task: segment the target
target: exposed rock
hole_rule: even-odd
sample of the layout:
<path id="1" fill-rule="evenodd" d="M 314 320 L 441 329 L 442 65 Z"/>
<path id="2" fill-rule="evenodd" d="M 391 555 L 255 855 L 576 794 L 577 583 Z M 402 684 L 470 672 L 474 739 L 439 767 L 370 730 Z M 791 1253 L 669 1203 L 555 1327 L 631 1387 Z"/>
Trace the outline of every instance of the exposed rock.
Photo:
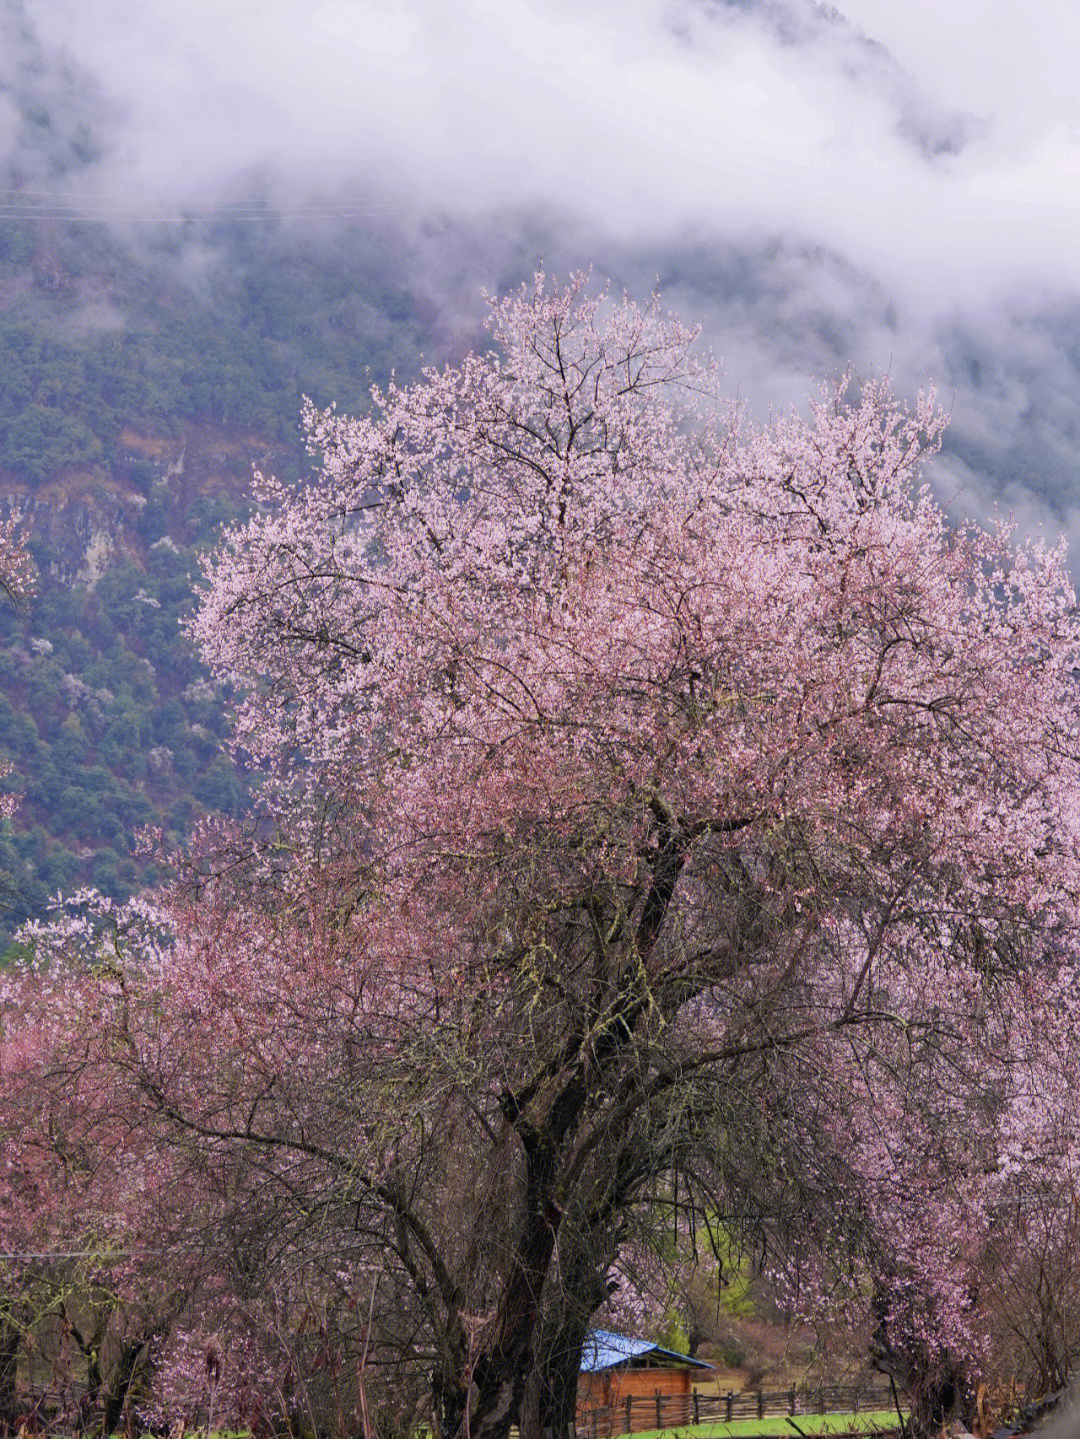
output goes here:
<path id="1" fill-rule="evenodd" d="M 92 528 L 84 553 L 83 559 L 76 573 L 76 582 L 84 583 L 92 590 L 110 567 L 115 550 L 114 537 L 107 528 Z"/>

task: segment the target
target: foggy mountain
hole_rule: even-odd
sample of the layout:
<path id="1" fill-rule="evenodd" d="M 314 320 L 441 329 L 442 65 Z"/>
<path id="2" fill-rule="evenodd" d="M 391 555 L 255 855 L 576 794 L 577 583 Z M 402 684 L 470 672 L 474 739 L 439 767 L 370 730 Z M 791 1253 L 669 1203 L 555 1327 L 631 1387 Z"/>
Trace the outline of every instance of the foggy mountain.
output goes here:
<path id="1" fill-rule="evenodd" d="M 26 516 L 43 580 L 29 612 L 0 618 L 0 741 L 26 803 L 0 846 L 14 917 L 38 911 L 56 888 L 89 879 L 120 895 L 149 876 L 129 854 L 134 830 L 154 822 L 179 835 L 202 810 L 242 806 L 246 782 L 220 751 L 222 696 L 209 686 L 179 629 L 200 550 L 242 507 L 252 463 L 301 478 L 308 464 L 296 430 L 301 395 L 355 407 L 370 383 L 460 354 L 480 339 L 481 289 L 504 291 L 542 264 L 557 276 L 582 266 L 639 298 L 659 285 L 665 303 L 703 328 L 752 414 L 803 401 L 810 385 L 851 361 L 859 374 L 889 369 L 902 395 L 934 379 L 954 420 L 932 480 L 952 511 L 981 517 L 998 501 L 1021 522 L 1080 537 L 1080 103 L 1073 85 L 1080 27 L 1057 3 L 1024 17 L 995 0 L 978 34 L 919 1 L 903 9 L 857 0 L 837 11 L 803 0 L 637 0 L 632 4 L 470 0 L 449 10 L 431 0 L 269 0 L 260 4 L 0 0 L 0 509 Z"/>

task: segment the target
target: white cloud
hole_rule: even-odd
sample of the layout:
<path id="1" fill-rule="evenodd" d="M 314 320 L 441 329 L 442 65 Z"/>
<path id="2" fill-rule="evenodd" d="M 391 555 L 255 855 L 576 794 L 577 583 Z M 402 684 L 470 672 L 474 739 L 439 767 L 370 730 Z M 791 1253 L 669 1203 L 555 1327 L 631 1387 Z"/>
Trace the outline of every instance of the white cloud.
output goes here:
<path id="1" fill-rule="evenodd" d="M 714 332 L 734 380 L 784 401 L 809 369 L 827 369 L 843 345 L 860 365 L 891 363 L 902 383 L 930 368 L 957 387 L 957 430 L 973 451 L 1006 455 L 1044 393 L 1054 434 L 1080 430 L 1068 406 L 1076 368 L 1064 340 L 1038 332 L 1037 316 L 1069 308 L 1080 289 L 1080 15 L 1061 0 L 1023 7 L 1001 0 L 840 0 L 843 15 L 803 0 L 385 0 L 73 0 L 25 0 L 25 12 L 52 56 L 63 55 L 116 113 L 84 202 L 134 216 L 269 192 L 284 206 L 318 204 L 387 220 L 415 240 L 425 219 L 450 216 L 465 234 L 484 235 L 522 214 L 545 216 L 563 255 L 658 271 L 679 254 L 747 256 L 750 294 L 726 284 L 716 304 Z M 705 260 L 681 290 L 692 313 L 710 303 Z M 980 348 L 995 385 L 970 379 L 970 349 Z"/>
<path id="2" fill-rule="evenodd" d="M 127 124 L 100 177 L 117 205 L 203 199 L 255 176 L 275 179 L 283 197 L 367 201 L 376 213 L 443 209 L 475 216 L 494 207 L 554 206 L 624 239 L 662 243 L 694 226 L 737 239 L 772 234 L 830 247 L 879 277 L 901 301 L 919 310 L 1036 284 L 1080 286 L 1080 103 L 1070 79 L 1080 61 L 1080 25 L 1051 4 L 1034 31 L 1028 10 L 998 4 L 946 6 L 855 0 L 845 6 L 855 25 L 802 4 L 749 8 L 658 0 L 584 5 L 530 0 L 353 0 L 231 0 L 169 0 L 30 0 L 28 11 L 46 41 L 70 51 L 124 107 Z M 901 63 L 865 40 L 857 27 L 885 42 Z"/>

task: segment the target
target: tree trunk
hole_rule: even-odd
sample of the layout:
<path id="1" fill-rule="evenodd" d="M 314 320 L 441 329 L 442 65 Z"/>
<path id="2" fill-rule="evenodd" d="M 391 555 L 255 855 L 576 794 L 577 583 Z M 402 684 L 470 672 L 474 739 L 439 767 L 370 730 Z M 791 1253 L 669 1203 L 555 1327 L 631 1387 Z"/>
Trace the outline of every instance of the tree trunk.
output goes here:
<path id="1" fill-rule="evenodd" d="M 609 1296 L 604 1279 L 612 1255 L 609 1243 L 598 1234 L 585 1238 L 576 1226 L 565 1220 L 560 1234 L 559 1279 L 556 1291 L 546 1296 L 547 1313 L 537 1332 L 535 1354 L 519 1417 L 521 1439 L 572 1439 L 577 1413 L 577 1399 L 583 1348 L 593 1314 Z"/>
<path id="2" fill-rule="evenodd" d="M 0 1434 L 12 1434 L 16 1432 L 21 1411 L 17 1388 L 17 1376 L 19 1352 L 21 1345 L 21 1335 L 19 1329 L 7 1319 L 0 1319 Z"/>
<path id="3" fill-rule="evenodd" d="M 545 1355 L 539 1368 L 545 1405 L 541 1418 L 543 1428 L 550 1432 L 552 1439 L 571 1439 L 576 1421 L 578 1387 L 580 1376 L 581 1354 L 587 1325 L 575 1325 L 573 1335 L 564 1332 L 561 1337 L 561 1353 Z"/>
<path id="4" fill-rule="evenodd" d="M 591 1098 L 609 1081 L 610 1073 L 633 1038 L 647 999 L 632 969 L 586 1057 L 578 1056 L 566 1079 L 551 1097 L 541 1123 L 527 1117 L 515 1099 L 504 1104 L 504 1115 L 516 1131 L 525 1156 L 521 1226 L 514 1246 L 511 1266 L 488 1337 L 466 1367 L 448 1368 L 433 1380 L 434 1417 L 439 1439 L 507 1439 L 511 1425 L 519 1424 L 523 1439 L 566 1439 L 573 1433 L 582 1347 L 591 1316 L 608 1295 L 603 1279 L 610 1259 L 616 1156 L 626 1137 L 620 1125 L 612 1129 L 601 1121 L 593 1166 L 602 1174 L 598 1185 L 586 1183 L 588 1220 L 571 1220 L 564 1171 Z M 651 927 L 660 925 L 683 861 L 673 839 L 664 848 L 666 867 L 650 893 L 638 937 L 639 945 L 655 937 Z"/>
<path id="5" fill-rule="evenodd" d="M 449 1377 L 437 1376 L 433 1382 L 434 1416 L 438 1439 L 507 1439 L 511 1426 L 517 1419 L 524 1374 L 517 1385 L 511 1373 L 497 1371 L 489 1363 L 487 1376 L 473 1382 L 467 1391 L 457 1373 Z"/>
<path id="6" fill-rule="evenodd" d="M 145 1340 L 130 1341 L 123 1346 L 103 1399 L 103 1435 L 108 1436 L 117 1429 L 124 1411 L 130 1389 L 145 1345 Z"/>
<path id="7" fill-rule="evenodd" d="M 870 1346 L 875 1368 L 888 1377 L 901 1392 L 901 1400 L 906 1399 L 910 1416 L 907 1426 L 915 1439 L 929 1439 L 942 1433 L 948 1423 L 959 1417 L 966 1428 L 970 1428 L 973 1416 L 965 1412 L 964 1400 L 965 1388 L 959 1368 L 936 1359 L 930 1362 L 892 1347 L 881 1323 Z"/>
<path id="8" fill-rule="evenodd" d="M 913 1434 L 922 1439 L 941 1434 L 949 1422 L 961 1415 L 963 1393 L 957 1375 L 936 1375 L 933 1380 L 916 1387 L 914 1392 L 909 1395 L 910 1407 L 910 1428 Z M 965 1427 L 969 1427 L 967 1416 L 962 1416 Z"/>

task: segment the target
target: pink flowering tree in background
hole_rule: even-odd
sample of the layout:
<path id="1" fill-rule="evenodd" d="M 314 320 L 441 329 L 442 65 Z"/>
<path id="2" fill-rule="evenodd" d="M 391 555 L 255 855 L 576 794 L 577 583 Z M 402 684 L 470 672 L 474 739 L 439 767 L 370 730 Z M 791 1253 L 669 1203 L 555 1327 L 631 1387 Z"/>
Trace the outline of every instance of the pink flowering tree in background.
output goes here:
<path id="1" fill-rule="evenodd" d="M 20 603 L 28 597 L 31 592 L 33 583 L 33 564 L 26 550 L 16 522 L 11 520 L 0 523 L 0 591 L 11 602 Z"/>
<path id="2" fill-rule="evenodd" d="M 489 309 L 490 350 L 373 395 L 366 414 L 305 413 L 319 476 L 301 489 L 259 478 L 256 516 L 224 534 L 191 627 L 209 665 L 240 692 L 234 741 L 268 776 L 254 824 L 203 832 L 173 893 L 160 899 L 172 942 L 134 946 L 94 973 L 96 1025 L 64 1029 L 39 1081 L 62 1095 L 73 1053 L 92 1055 L 109 1120 L 157 1154 L 194 1203 L 187 1238 L 218 1253 L 232 1307 L 262 1295 L 261 1403 L 286 1414 L 325 1365 L 302 1340 L 296 1314 L 318 1311 L 347 1363 L 322 1388 L 342 1427 L 407 1427 L 422 1401 L 441 1439 L 564 1432 L 572 1421 L 581 1348 L 592 1316 L 611 1300 L 612 1265 L 664 1204 L 724 1224 L 731 1235 L 765 1243 L 796 1304 L 872 1319 L 882 1364 L 903 1375 L 921 1428 L 969 1401 L 983 1351 L 978 1271 L 1000 1214 L 1001 1143 L 1019 1102 L 1009 1047 L 1072 970 L 1080 833 L 1075 680 L 1080 627 L 1061 549 L 1016 541 L 1007 526 L 952 528 L 922 481 L 945 424 L 930 394 L 908 411 L 881 381 L 842 380 L 816 398 L 809 418 L 744 425 L 689 331 L 658 308 L 591 296 L 582 276 L 562 290 L 542 277 Z M 73 944 L 63 924 L 36 937 L 58 975 Z M 213 1393 L 251 1394 L 237 1373 Z"/>
<path id="3" fill-rule="evenodd" d="M 38 945 L 36 966 L 0 973 L 0 1315 L 5 1341 L 1 1423 L 12 1431 L 50 1419 L 61 1428 L 83 1428 L 92 1419 L 115 1430 L 128 1403 L 131 1387 L 154 1346 L 160 1344 L 205 1268 L 205 1246 L 197 1239 L 197 1217 L 209 1207 L 185 1170 L 185 1204 L 178 1210 L 172 1194 L 178 1171 L 168 1152 L 155 1146 L 153 1132 L 132 1123 L 134 1114 L 114 1052 L 121 1033 L 111 1003 L 130 946 L 136 944 L 140 963 L 148 963 L 161 944 L 160 919 L 137 901 L 122 911 L 96 896 L 89 903 L 95 919 L 64 920 L 48 930 L 48 942 Z M 38 931 L 32 924 L 24 937 L 35 945 Z M 18 1386 L 20 1366 L 29 1384 Z"/>
<path id="4" fill-rule="evenodd" d="M 371 1172 L 354 1170 L 358 1112 L 367 1116 L 366 1140 L 374 1144 L 389 1046 L 372 1048 L 380 1024 L 391 1022 L 384 988 L 376 993 L 355 952 L 342 950 L 313 911 L 307 924 L 286 923 L 233 903 L 186 912 L 182 903 L 116 906 L 90 894 L 74 897 L 63 918 L 23 931 L 38 960 L 35 971 L 16 971 L 0 989 L 5 1084 L 0 1109 L 13 1181 L 6 1205 L 12 1247 L 46 1261 L 73 1257 L 82 1264 L 26 1263 L 18 1273 L 27 1334 L 40 1335 L 42 1317 L 59 1306 L 68 1329 L 86 1315 L 91 1291 L 106 1322 L 99 1351 L 111 1360 L 91 1398 L 102 1417 L 124 1403 L 137 1376 L 139 1417 L 160 1424 L 263 1430 L 288 1426 L 343 1435 L 363 1430 L 365 1404 L 382 1405 L 392 1380 L 394 1416 L 414 1417 L 416 1374 L 403 1371 L 403 1353 L 415 1371 L 418 1326 L 392 1276 L 381 1274 L 394 1239 L 369 1195 Z M 116 1370 L 127 1353 L 141 1373 Z"/>
<path id="5" fill-rule="evenodd" d="M 973 1418 L 977 1406 L 986 1426 L 1019 1389 L 1031 1400 L 1064 1388 L 1080 1357 L 1080 1307 L 1076 1265 L 1078 1228 L 1077 973 L 1073 956 L 1026 966 L 1015 982 L 986 981 L 985 956 L 976 949 L 977 973 L 940 1019 L 954 1031 L 955 1047 L 915 1045 L 902 1033 L 846 1066 L 851 1097 L 812 1135 L 815 1153 L 831 1157 L 825 1179 L 793 1187 L 800 1207 L 785 1231 L 791 1245 L 781 1274 L 796 1311 L 832 1315 L 868 1326 L 875 1362 L 911 1398 L 916 1414 L 938 1425 L 957 1407 Z M 883 1067 L 873 1105 L 858 1101 L 876 1066 Z M 822 1241 L 827 1227 L 846 1231 L 847 1243 Z"/>
<path id="6" fill-rule="evenodd" d="M 984 1280 L 997 1372 L 1025 1380 L 1028 1394 L 1039 1395 L 1059 1390 L 1068 1383 L 1080 1359 L 1080 1092 L 1080 1055 L 1075 1018 L 1080 1011 L 1080 978 L 1073 967 L 1065 967 L 1053 987 L 1041 993 L 1029 1026 L 1014 1030 L 1001 1052 L 1008 1055 L 1010 1081 L 997 1123 L 996 1146 L 998 1160 L 988 1189 L 992 1222 Z"/>

